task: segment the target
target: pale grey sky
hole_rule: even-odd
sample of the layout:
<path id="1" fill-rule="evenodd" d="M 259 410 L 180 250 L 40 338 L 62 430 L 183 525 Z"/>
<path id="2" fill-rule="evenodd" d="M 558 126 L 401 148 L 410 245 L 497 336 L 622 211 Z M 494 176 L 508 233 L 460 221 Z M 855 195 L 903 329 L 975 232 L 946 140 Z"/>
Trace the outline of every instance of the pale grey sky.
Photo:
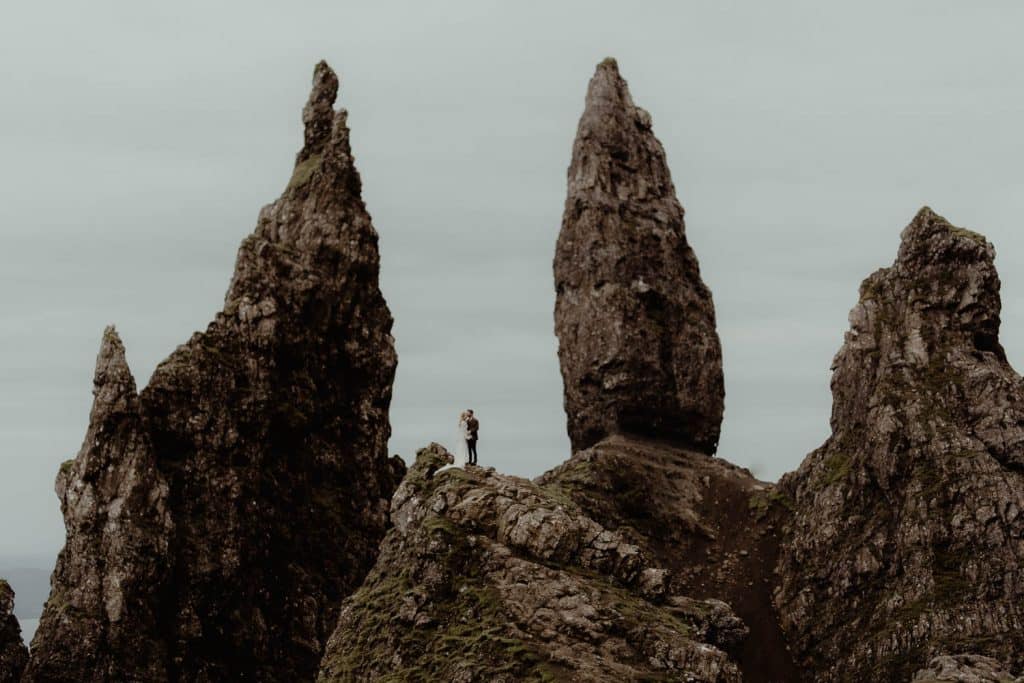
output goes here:
<path id="1" fill-rule="evenodd" d="M 724 350 L 727 396 L 721 455 L 771 480 L 793 467 L 828 435 L 829 367 L 863 276 L 893 261 L 900 231 L 923 203 L 994 241 L 1004 285 L 1004 343 L 1012 361 L 1024 360 L 1024 239 L 1016 218 L 1024 213 L 1024 144 L 1021 132 L 1024 5 L 1018 2 L 618 2 L 176 2 L 6 3 L 0 11 L 0 303 L 0 567 L 54 557 L 64 538 L 52 481 L 60 462 L 75 455 L 86 428 L 94 360 L 104 324 L 117 323 L 140 387 L 160 360 L 220 309 L 239 241 L 253 228 L 259 208 L 280 194 L 301 143 L 300 115 L 314 63 L 324 57 L 339 72 L 366 201 L 382 240 L 382 289 L 393 311 L 400 361 L 393 405 L 391 450 L 408 459 L 429 440 L 448 441 L 457 410 L 474 406 L 482 420 L 481 461 L 509 472 L 535 476 L 568 456 L 552 319 L 552 257 L 565 194 L 565 173 L 588 79 L 600 58 L 616 56 L 638 104 L 650 110 L 687 214 L 688 234 L 715 299 Z"/>

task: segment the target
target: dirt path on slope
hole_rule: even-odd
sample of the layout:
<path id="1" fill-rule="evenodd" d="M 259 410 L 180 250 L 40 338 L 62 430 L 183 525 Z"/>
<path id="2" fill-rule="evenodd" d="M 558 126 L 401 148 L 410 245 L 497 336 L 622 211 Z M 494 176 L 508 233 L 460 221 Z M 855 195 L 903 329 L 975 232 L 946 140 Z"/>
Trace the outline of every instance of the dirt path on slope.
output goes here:
<path id="1" fill-rule="evenodd" d="M 737 656 L 747 683 L 792 683 L 803 680 L 789 653 L 772 601 L 772 593 L 776 584 L 774 571 L 779 547 L 778 526 L 769 510 L 772 488 L 753 493 L 756 502 L 765 501 L 765 505 L 751 506 L 751 492 L 735 483 L 712 478 L 700 510 L 701 517 L 716 529 L 717 539 L 704 544 L 705 562 L 690 565 L 688 590 L 695 597 L 712 597 L 726 601 L 751 630 Z"/>

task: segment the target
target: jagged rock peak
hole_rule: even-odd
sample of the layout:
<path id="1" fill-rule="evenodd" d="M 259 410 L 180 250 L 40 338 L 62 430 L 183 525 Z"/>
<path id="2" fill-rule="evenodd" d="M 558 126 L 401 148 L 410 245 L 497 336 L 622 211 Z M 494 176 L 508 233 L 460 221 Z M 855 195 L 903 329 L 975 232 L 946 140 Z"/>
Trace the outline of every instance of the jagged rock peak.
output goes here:
<path id="1" fill-rule="evenodd" d="M 378 239 L 360 195 L 360 181 L 351 156 L 345 111 L 332 111 L 339 82 L 323 62 L 315 67 L 312 92 L 303 111 L 304 143 L 290 181 L 280 198 L 261 209 L 255 231 L 242 242 L 222 312 L 159 365 L 146 388 L 137 395 L 114 330 L 105 334 L 97 368 L 96 401 L 83 449 L 57 478 L 68 534 L 32 651 L 29 681 L 128 680 L 312 680 L 341 603 L 370 569 L 387 526 L 388 502 L 405 469 L 401 461 L 387 458 L 388 412 L 396 363 L 391 316 L 380 290 Z"/>
<path id="2" fill-rule="evenodd" d="M 569 173 L 569 197 L 579 193 L 593 200 L 600 200 L 615 204 L 620 193 L 619 185 L 645 185 L 659 195 L 668 194 L 674 199 L 674 190 L 661 146 L 651 131 L 652 124 L 650 114 L 634 104 L 626 81 L 621 77 L 616 60 L 608 57 L 598 65 L 588 87 L 584 110 L 579 123 L 573 161 Z M 623 161 L 628 172 L 619 174 L 612 164 L 613 160 Z M 676 202 L 679 214 L 682 215 L 682 207 Z M 580 140 L 586 140 L 586 146 L 579 145 Z M 590 163 L 599 164 L 599 168 L 590 167 Z"/>
<path id="3" fill-rule="evenodd" d="M 15 595 L 7 581 L 0 578 L 0 683 L 16 683 L 20 681 L 22 672 L 28 660 L 28 651 L 22 639 L 20 624 L 13 613 Z"/>
<path id="4" fill-rule="evenodd" d="M 304 145 L 297 155 L 294 170 L 286 190 L 302 194 L 322 192 L 321 200 L 328 199 L 332 191 L 316 187 L 320 185 L 333 185 L 351 199 L 358 199 L 361 189 L 361 182 L 352 157 L 350 143 L 350 132 L 347 125 L 347 112 L 344 108 L 335 111 L 333 107 L 338 93 L 339 79 L 326 62 L 322 61 L 315 66 L 311 91 L 301 114 L 304 127 Z"/>
<path id="5" fill-rule="evenodd" d="M 636 108 L 631 97 L 626 81 L 621 77 L 617 62 L 614 58 L 608 57 L 598 64 L 588 86 L 585 103 L 585 112 L 595 113 L 602 107 L 616 108 L 629 113 L 635 113 Z"/>
<path id="6" fill-rule="evenodd" d="M 126 360 L 124 345 L 114 326 L 105 327 L 97 357 L 94 378 L 94 398 L 93 411 L 102 411 L 108 413 L 121 413 L 137 410 L 137 394 L 135 382 Z"/>
<path id="7" fill-rule="evenodd" d="M 976 336 L 972 341 L 986 345 L 983 350 L 1004 353 L 998 343 L 1000 303 L 999 293 L 1000 283 L 994 264 L 995 250 L 983 235 L 953 225 L 927 207 L 923 207 L 903 231 L 893 275 L 905 285 L 898 291 L 889 290 L 888 294 L 894 298 L 917 299 L 905 303 L 919 309 L 926 308 L 915 303 L 928 303 L 928 315 L 955 331 Z M 865 281 L 869 294 L 884 299 L 885 291 L 872 291 L 871 287 L 879 278 L 874 276 Z M 910 309 L 906 308 L 901 312 L 910 313 Z"/>
<path id="8" fill-rule="evenodd" d="M 860 299 L 850 313 L 850 328 L 833 364 L 833 431 L 841 431 L 862 423 L 869 395 L 881 392 L 888 396 L 905 391 L 908 383 L 926 389 L 929 402 L 949 403 L 955 413 L 962 412 L 960 392 L 975 393 L 978 384 L 962 382 L 974 375 L 970 368 L 986 368 L 986 377 L 1014 386 L 1016 374 L 1008 364 L 998 337 L 1000 325 L 1000 282 L 994 264 L 994 248 L 982 235 L 954 226 L 925 206 L 904 230 L 894 266 L 874 272 L 860 286 Z M 1012 437 L 1011 443 L 991 443 L 997 457 L 1024 465 L 1024 458 L 1016 447 L 1024 443 L 1024 431 L 1007 423 L 999 438 Z M 982 395 L 966 417 L 970 422 L 990 423 L 996 416 L 983 417 L 983 407 L 993 399 Z M 994 437 L 992 429 L 985 427 L 980 431 Z M 967 375 L 953 374 L 959 368 Z"/>
<path id="9" fill-rule="evenodd" d="M 158 470 L 150 438 L 142 423 L 139 400 L 121 341 L 113 327 L 104 330 L 97 359 L 89 426 L 78 457 L 61 465 L 55 485 L 66 527 L 66 543 L 58 558 L 51 582 L 52 589 L 37 630 L 25 682 L 95 680 L 99 671 L 109 680 L 168 681 L 167 649 L 160 636 L 157 613 L 157 596 L 167 577 L 168 549 L 173 528 L 168 505 L 169 488 Z"/>
<path id="10" fill-rule="evenodd" d="M 938 311 L 947 314 L 941 321 L 949 327 L 969 335 L 971 342 L 983 351 L 991 351 L 1005 359 L 1005 355 L 998 340 L 1001 304 L 999 295 L 1000 283 L 994 263 L 995 248 L 983 235 L 951 224 L 927 207 L 923 207 L 902 234 L 902 240 L 896 264 L 910 278 L 917 277 L 919 282 L 923 276 L 939 285 L 920 293 L 930 298 L 926 299 L 939 305 Z M 951 292 L 960 297 L 957 301 Z"/>
<path id="11" fill-rule="evenodd" d="M 314 69 L 313 84 L 307 103 L 303 109 L 302 116 L 304 127 L 304 146 L 297 156 L 297 164 L 313 155 L 321 152 L 331 137 L 334 119 L 333 106 L 337 96 L 339 80 L 336 74 L 325 61 L 320 61 Z"/>
<path id="12" fill-rule="evenodd" d="M 956 240 L 966 240 L 973 245 L 981 248 L 974 253 L 978 260 L 990 263 L 994 260 L 994 249 L 982 234 L 963 228 L 955 226 L 942 216 L 936 213 L 928 206 L 922 206 L 901 234 L 901 243 L 896 262 L 909 262 L 917 258 L 932 259 L 940 256 L 941 252 L 933 248 L 929 248 L 933 237 L 947 237 Z"/>
<path id="13" fill-rule="evenodd" d="M 261 327 L 266 331 L 278 307 L 295 293 L 296 301 L 314 297 L 313 287 L 321 280 L 338 281 L 357 275 L 376 284 L 379 268 L 378 237 L 361 197 L 361 180 L 351 153 L 346 110 L 333 111 L 332 106 L 337 93 L 338 79 L 325 62 L 320 62 L 314 71 L 313 88 L 303 111 L 305 141 L 288 184 L 281 198 L 261 210 L 256 230 L 240 246 L 233 278 L 226 296 L 225 314 L 241 316 L 258 334 Z"/>
<path id="14" fill-rule="evenodd" d="M 904 231 L 895 264 L 871 274 L 860 287 L 860 299 L 850 313 L 850 329 L 833 365 L 832 435 L 780 484 L 780 491 L 790 499 L 793 512 L 777 565 L 782 585 L 774 597 L 796 658 L 821 680 L 907 680 L 933 656 L 971 654 L 993 657 L 1019 672 L 1024 665 L 1024 502 L 1024 384 L 1007 362 L 998 338 L 1000 303 L 993 248 L 981 235 L 956 227 L 925 207 Z"/>
<path id="15" fill-rule="evenodd" d="M 625 433 L 671 440 L 708 454 L 717 448 L 724 401 L 721 355 L 711 294 L 701 279 L 697 260 L 686 239 L 682 207 L 677 200 L 662 146 L 652 132 L 650 116 L 634 104 L 614 59 L 601 62 L 591 80 L 568 171 L 568 194 L 554 262 L 556 291 L 555 330 L 558 337 L 569 433 L 574 450 L 583 449 L 612 434 Z"/>

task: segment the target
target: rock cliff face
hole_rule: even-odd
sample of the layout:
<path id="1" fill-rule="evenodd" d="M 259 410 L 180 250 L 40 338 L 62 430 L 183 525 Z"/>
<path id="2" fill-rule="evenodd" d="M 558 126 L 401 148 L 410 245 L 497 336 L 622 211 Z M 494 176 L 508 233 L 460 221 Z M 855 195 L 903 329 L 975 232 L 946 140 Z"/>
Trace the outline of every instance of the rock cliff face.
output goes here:
<path id="1" fill-rule="evenodd" d="M 341 599 L 355 589 L 372 565 L 387 524 L 388 501 L 405 467 L 387 458 L 388 412 L 396 358 L 390 333 L 392 318 L 378 288 L 377 236 L 360 196 L 361 185 L 351 154 L 345 111 L 332 111 L 339 80 L 324 62 L 315 68 L 312 92 L 303 113 L 306 140 L 284 195 L 261 211 L 256 231 L 243 242 L 222 313 L 159 366 L 139 397 L 113 331 L 106 333 L 97 366 L 96 401 L 83 451 L 57 478 L 69 536 L 33 646 L 27 681 L 98 681 L 139 677 L 149 681 L 313 680 L 325 641 L 334 628 Z"/>
<path id="2" fill-rule="evenodd" d="M 724 602 L 694 599 L 671 592 L 671 575 L 637 546 L 593 520 L 560 491 L 479 468 L 438 470 L 449 458 L 436 444 L 422 451 L 392 501 L 393 528 L 386 537 L 377 564 L 362 587 L 346 601 L 322 665 L 320 681 L 386 680 L 403 681 L 512 681 L 543 680 L 590 681 L 649 680 L 740 681 L 739 671 L 724 650 L 737 646 L 747 631 Z"/>
<path id="3" fill-rule="evenodd" d="M 124 347 L 112 326 L 104 332 L 94 378 L 94 401 L 88 430 L 80 454 L 61 468 L 56 484 L 67 531 L 67 542 L 58 559 L 51 583 L 53 588 L 34 640 L 33 661 L 26 680 L 130 680 L 167 681 L 168 647 L 161 634 L 157 611 L 160 591 L 165 590 L 169 563 L 168 546 L 174 528 L 168 507 L 169 487 L 158 469 L 151 442 L 143 424 L 135 383 L 125 360 Z"/>
<path id="4" fill-rule="evenodd" d="M 19 681 L 23 670 L 28 660 L 28 651 L 22 640 L 20 625 L 13 613 L 14 603 L 14 593 L 9 584 L 4 580 L 0 578 L 0 683 L 15 683 Z"/>
<path id="5" fill-rule="evenodd" d="M 670 570 L 669 591 L 696 599 L 712 599 L 728 603 L 749 630 L 750 636 L 729 651 L 747 683 L 797 682 L 802 679 L 787 650 L 771 598 L 778 579 L 773 572 L 778 550 L 779 531 L 786 514 L 786 501 L 772 485 L 756 480 L 749 471 L 700 453 L 674 448 L 658 442 L 616 436 L 574 454 L 569 460 L 536 480 L 545 489 L 572 500 L 586 514 L 640 548 L 655 563 Z"/>
<path id="6" fill-rule="evenodd" d="M 1024 388 L 1008 363 L 998 339 L 1000 303 L 993 248 L 982 236 L 953 226 L 926 208 L 905 229 L 896 262 L 864 280 L 845 341 L 834 362 L 832 436 L 779 486 L 792 501 L 793 512 L 778 566 L 783 583 L 775 598 L 796 657 L 819 681 L 908 680 L 934 656 L 970 654 L 991 656 L 1013 671 L 1024 666 Z"/>
<path id="7" fill-rule="evenodd" d="M 608 435 L 622 433 L 667 439 L 705 453 L 713 453 L 717 447 L 723 410 L 724 391 L 721 352 L 711 295 L 700 276 L 697 260 L 686 239 L 682 208 L 677 199 L 662 146 L 652 132 L 650 115 L 635 105 L 613 59 L 602 61 L 590 83 L 568 173 L 568 195 L 554 262 L 556 291 L 555 330 L 558 337 L 569 432 L 574 451 L 586 448 Z"/>

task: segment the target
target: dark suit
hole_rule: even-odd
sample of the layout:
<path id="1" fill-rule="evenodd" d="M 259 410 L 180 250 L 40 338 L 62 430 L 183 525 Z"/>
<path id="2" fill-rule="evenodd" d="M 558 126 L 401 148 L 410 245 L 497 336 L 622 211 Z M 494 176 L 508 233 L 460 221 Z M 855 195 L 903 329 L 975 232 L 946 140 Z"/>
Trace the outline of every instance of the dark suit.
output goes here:
<path id="1" fill-rule="evenodd" d="M 469 438 L 467 439 L 467 443 L 470 460 L 469 459 L 470 464 L 477 464 L 477 451 L 476 446 L 478 438 L 479 422 L 475 417 L 470 417 L 467 421 L 467 427 L 469 434 Z"/>

